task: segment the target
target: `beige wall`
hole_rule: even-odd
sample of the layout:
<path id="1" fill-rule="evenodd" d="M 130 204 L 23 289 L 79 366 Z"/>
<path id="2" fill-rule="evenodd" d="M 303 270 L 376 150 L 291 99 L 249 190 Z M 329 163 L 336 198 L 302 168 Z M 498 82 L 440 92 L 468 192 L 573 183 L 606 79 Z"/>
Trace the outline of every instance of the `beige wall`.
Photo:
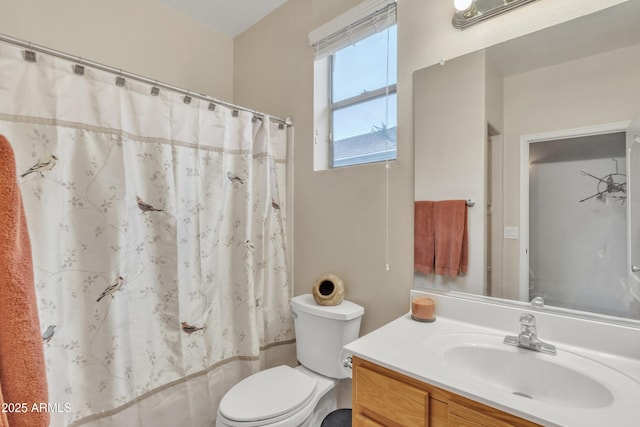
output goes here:
<path id="1" fill-rule="evenodd" d="M 307 39 L 308 32 L 357 4 L 360 0 L 290 0 L 265 19 L 233 40 L 169 8 L 156 0 L 74 0 L 3 0 L 0 4 L 0 32 L 205 94 L 280 116 L 293 116 L 295 121 L 295 214 L 294 249 L 296 294 L 308 292 L 315 278 L 327 270 L 341 275 L 346 282 L 348 298 L 363 305 L 366 311 L 362 332 L 367 332 L 400 315 L 408 309 L 408 292 L 413 283 L 413 91 L 412 74 L 420 68 L 617 3 L 624 0 L 588 0 L 540 1 L 507 15 L 462 32 L 453 29 L 450 24 L 453 7 L 450 1 L 398 0 L 399 41 L 398 112 L 398 160 L 392 163 L 389 173 L 390 271 L 385 271 L 385 171 L 383 165 L 371 165 L 313 173 L 312 128 L 313 58 Z"/>
<path id="2" fill-rule="evenodd" d="M 483 294 L 485 263 L 483 254 L 485 206 L 484 195 L 485 180 L 469 181 L 467 175 L 485 176 L 486 128 L 486 56 L 482 50 L 447 62 L 444 66 L 437 65 L 417 71 L 414 75 L 414 114 L 416 119 L 414 124 L 415 200 L 473 199 L 477 204 L 468 210 L 469 253 L 475 255 L 469 258 L 468 273 L 455 279 L 445 276 L 416 274 L 415 283 L 417 288 L 439 288 Z"/>
<path id="3" fill-rule="evenodd" d="M 290 0 L 277 11 L 235 39 L 235 99 L 237 103 L 281 116 L 292 115 L 295 123 L 295 154 L 294 283 L 296 295 L 309 292 L 315 279 L 325 272 L 337 273 L 345 282 L 346 298 L 365 306 L 362 331 L 369 331 L 406 311 L 408 306 L 408 292 L 413 283 L 412 272 L 413 253 L 410 242 L 412 231 L 412 212 L 409 208 L 413 197 L 412 148 L 406 143 L 411 137 L 399 135 L 405 142 L 398 154 L 399 159 L 390 165 L 390 271 L 385 271 L 385 208 L 385 170 L 382 164 L 313 172 L 313 53 L 308 43 L 308 33 L 318 26 L 356 5 L 359 1 Z"/>
<path id="4" fill-rule="evenodd" d="M 521 35 L 624 1 L 620 0 L 586 0 L 540 1 L 462 32 L 451 28 L 452 1 L 398 0 L 398 160 L 390 164 L 390 271 L 385 271 L 385 171 L 382 164 L 313 172 L 313 59 L 307 36 L 310 31 L 354 6 L 359 1 L 289 0 L 286 4 L 234 40 L 234 94 L 236 103 L 281 116 L 292 115 L 295 123 L 294 284 L 297 294 L 308 292 L 314 280 L 325 271 L 335 272 L 345 280 L 347 298 L 365 306 L 362 332 L 366 333 L 402 314 L 408 310 L 408 294 L 413 282 L 413 72 L 424 67 Z M 470 182 L 484 177 L 468 175 Z"/>
<path id="5" fill-rule="evenodd" d="M 229 102 L 233 102 L 233 39 L 169 8 L 158 0 L 2 0 L 0 4 L 0 33 L 75 55 L 163 82 L 208 95 Z"/>
<path id="6" fill-rule="evenodd" d="M 501 297 L 503 292 L 502 270 L 503 256 L 503 215 L 502 211 L 503 189 L 502 177 L 503 155 L 502 135 L 504 131 L 503 81 L 504 77 L 491 61 L 487 59 L 486 64 L 486 114 L 488 127 L 487 132 L 490 136 L 487 141 L 488 146 L 485 154 L 487 158 L 485 165 L 486 186 L 484 215 L 486 219 L 484 232 L 485 246 L 485 266 L 491 266 L 490 272 L 485 268 L 484 294 L 495 297 Z"/>

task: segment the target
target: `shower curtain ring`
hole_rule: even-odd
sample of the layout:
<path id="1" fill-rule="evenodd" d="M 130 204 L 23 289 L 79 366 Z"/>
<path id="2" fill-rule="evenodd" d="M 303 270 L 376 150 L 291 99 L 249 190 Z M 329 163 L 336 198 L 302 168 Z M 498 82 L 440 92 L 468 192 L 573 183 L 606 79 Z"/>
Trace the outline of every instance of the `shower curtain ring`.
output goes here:
<path id="1" fill-rule="evenodd" d="M 125 84 L 125 80 L 122 76 L 122 71 L 120 68 L 118 76 L 116 78 L 116 85 L 119 87 L 123 87 Z"/>
<path id="2" fill-rule="evenodd" d="M 36 62 L 36 52 L 32 50 L 32 43 L 30 42 L 29 41 L 27 49 L 23 52 L 24 58 L 27 62 Z"/>
<path id="3" fill-rule="evenodd" d="M 84 75 L 85 68 L 82 64 L 82 58 L 80 57 L 78 57 L 78 63 L 76 64 L 74 64 L 73 69 L 74 74 L 79 75 Z"/>

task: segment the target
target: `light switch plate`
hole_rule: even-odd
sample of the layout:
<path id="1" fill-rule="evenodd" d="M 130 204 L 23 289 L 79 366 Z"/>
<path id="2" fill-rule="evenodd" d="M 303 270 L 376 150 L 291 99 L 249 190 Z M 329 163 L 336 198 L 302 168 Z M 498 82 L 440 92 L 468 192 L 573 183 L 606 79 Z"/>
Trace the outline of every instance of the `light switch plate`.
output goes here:
<path id="1" fill-rule="evenodd" d="M 505 226 L 504 229 L 504 238 L 507 239 L 518 239 L 518 227 L 516 226 Z"/>

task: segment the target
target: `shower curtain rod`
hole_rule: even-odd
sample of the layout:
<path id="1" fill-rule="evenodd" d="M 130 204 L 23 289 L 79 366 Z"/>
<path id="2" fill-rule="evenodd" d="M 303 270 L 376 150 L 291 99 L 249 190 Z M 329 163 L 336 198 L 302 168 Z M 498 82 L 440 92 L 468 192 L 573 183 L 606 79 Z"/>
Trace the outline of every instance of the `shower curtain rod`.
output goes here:
<path id="1" fill-rule="evenodd" d="M 17 38 L 0 33 L 0 41 L 21 47 L 31 51 L 38 52 L 49 55 L 82 65 L 103 71 L 109 72 L 118 76 L 135 80 L 184 95 L 193 98 L 195 98 L 226 107 L 235 110 L 239 110 L 251 113 L 259 117 L 266 117 L 267 114 L 226 102 L 207 95 L 195 93 L 179 87 L 164 83 L 133 73 L 128 72 L 96 62 L 85 59 L 81 57 L 72 55 L 53 49 L 22 40 Z M 277 117 L 269 116 L 271 120 L 287 127 L 291 127 L 293 124 L 292 118 L 288 117 L 284 119 Z"/>

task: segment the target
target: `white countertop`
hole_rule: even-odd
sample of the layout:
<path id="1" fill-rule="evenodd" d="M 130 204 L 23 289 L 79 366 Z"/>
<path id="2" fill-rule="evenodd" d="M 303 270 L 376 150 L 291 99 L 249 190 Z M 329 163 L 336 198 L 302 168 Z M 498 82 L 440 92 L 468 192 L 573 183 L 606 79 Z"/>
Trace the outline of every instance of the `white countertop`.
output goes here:
<path id="1" fill-rule="evenodd" d="M 434 338 L 442 335 L 456 333 L 471 333 L 495 335 L 498 340 L 506 335 L 517 335 L 519 328 L 518 318 L 524 309 L 481 304 L 477 306 L 467 300 L 460 303 L 443 296 L 420 293 L 436 299 L 436 312 L 442 311 L 446 316 L 438 314 L 435 322 L 423 323 L 412 320 L 409 313 L 345 346 L 347 352 L 405 375 L 545 426 L 614 426 L 619 427 L 640 425 L 640 393 L 623 393 L 614 391 L 615 401 L 610 405 L 598 408 L 579 408 L 562 406 L 524 398 L 484 384 L 451 368 L 451 364 L 443 360 L 441 352 L 428 345 Z M 640 330 L 612 325 L 593 325 L 593 321 L 586 321 L 582 330 L 574 331 L 575 342 L 563 343 L 552 339 L 563 335 L 552 331 L 565 331 L 570 327 L 575 328 L 576 319 L 568 319 L 532 310 L 538 321 L 540 339 L 557 346 L 559 354 L 576 354 L 615 369 L 627 385 L 626 390 L 640 390 L 640 358 L 636 357 L 635 351 L 640 351 Z M 596 331 L 595 341 L 603 333 L 601 342 L 608 343 L 612 335 L 622 341 L 618 353 L 610 353 L 596 345 L 586 348 L 575 345 L 585 342 L 584 336 L 590 330 Z M 502 316 L 507 319 L 504 330 L 489 326 Z M 472 323 L 456 319 L 458 311 L 463 319 L 470 317 L 478 319 Z M 541 331 L 548 331 L 548 337 Z M 635 341 L 630 344 L 625 341 L 630 340 Z M 480 321 L 491 318 L 489 322 Z"/>

